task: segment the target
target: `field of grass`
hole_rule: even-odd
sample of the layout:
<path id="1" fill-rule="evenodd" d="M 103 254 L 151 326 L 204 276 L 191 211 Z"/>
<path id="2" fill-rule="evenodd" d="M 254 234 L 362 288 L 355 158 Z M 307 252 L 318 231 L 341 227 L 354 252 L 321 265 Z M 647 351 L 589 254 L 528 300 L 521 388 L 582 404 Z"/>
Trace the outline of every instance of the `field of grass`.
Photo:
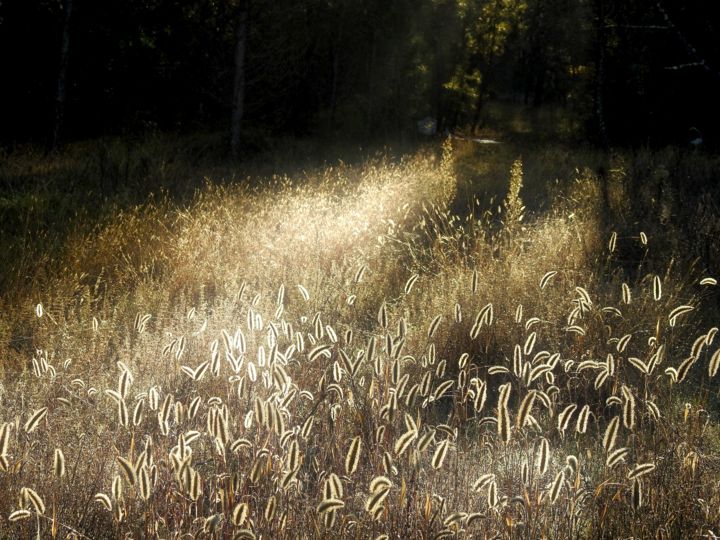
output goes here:
<path id="1" fill-rule="evenodd" d="M 719 158 L 677 149 L 613 152 L 550 144 L 481 146 L 454 140 L 398 154 L 356 152 L 354 159 L 304 158 L 315 149 L 296 144 L 235 166 L 214 156 L 212 140 L 79 144 L 52 158 L 21 150 L 2 156 L 0 296 L 0 537 L 5 538 L 500 538 L 710 538 L 720 533 L 719 324 Z"/>

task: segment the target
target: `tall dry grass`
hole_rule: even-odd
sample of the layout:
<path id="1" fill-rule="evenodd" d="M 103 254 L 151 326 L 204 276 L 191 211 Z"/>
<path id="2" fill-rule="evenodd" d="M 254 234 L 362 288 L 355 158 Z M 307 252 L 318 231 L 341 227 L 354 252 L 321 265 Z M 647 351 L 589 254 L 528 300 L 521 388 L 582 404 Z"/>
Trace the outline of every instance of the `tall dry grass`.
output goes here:
<path id="1" fill-rule="evenodd" d="M 718 366 L 716 249 L 708 239 L 719 230 L 711 215 L 717 191 L 697 183 L 718 169 L 713 157 L 666 152 L 605 155 L 547 147 L 523 157 L 504 147 L 497 155 L 457 142 L 395 160 L 376 158 L 360 164 L 317 167 L 304 174 L 264 175 L 243 182 L 205 182 L 189 199 L 165 193 L 140 204 L 119 204 L 92 227 L 71 227 L 51 256 L 37 251 L 38 264 L 19 263 L 31 282 L 16 278 L 4 293 L 0 321 L 0 426 L 0 535 L 92 538 L 139 537 L 294 538 L 553 538 L 678 537 L 716 533 L 720 506 L 716 373 Z"/>

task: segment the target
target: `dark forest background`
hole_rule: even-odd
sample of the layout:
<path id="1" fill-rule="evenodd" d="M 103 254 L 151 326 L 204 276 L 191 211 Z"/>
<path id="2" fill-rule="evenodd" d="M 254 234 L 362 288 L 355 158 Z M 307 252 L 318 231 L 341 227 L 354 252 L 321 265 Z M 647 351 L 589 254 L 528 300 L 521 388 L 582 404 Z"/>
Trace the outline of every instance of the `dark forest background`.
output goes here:
<path id="1" fill-rule="evenodd" d="M 281 0 L 266 2 L 256 0 L 2 0 L 0 7 L 0 51 L 2 66 L 0 140 L 6 146 L 33 141 L 53 147 L 61 142 L 112 134 L 131 134 L 153 130 L 191 131 L 220 130 L 243 127 L 243 143 L 258 135 L 341 135 L 368 141 L 414 136 L 418 119 L 436 117 L 439 131 L 461 129 L 478 132 L 485 126 L 488 102 L 559 108 L 577 129 L 572 135 L 611 144 L 684 144 L 701 133 L 707 145 L 717 138 L 720 80 L 720 42 L 712 2 L 655 0 Z"/>

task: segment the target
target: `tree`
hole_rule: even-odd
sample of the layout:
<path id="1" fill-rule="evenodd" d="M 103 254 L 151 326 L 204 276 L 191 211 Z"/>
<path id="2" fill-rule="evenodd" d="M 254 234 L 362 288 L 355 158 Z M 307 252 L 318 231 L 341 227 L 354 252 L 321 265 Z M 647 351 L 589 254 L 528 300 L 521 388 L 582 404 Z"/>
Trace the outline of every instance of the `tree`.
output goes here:
<path id="1" fill-rule="evenodd" d="M 478 12 L 471 14 L 475 18 L 471 23 L 471 30 L 473 34 L 469 40 L 474 47 L 474 60 L 473 64 L 478 73 L 477 78 L 478 85 L 476 91 L 474 109 L 472 115 L 472 130 L 474 131 L 479 127 L 483 108 L 493 88 L 498 62 L 505 49 L 509 37 L 515 29 L 526 6 L 525 2 L 521 0 L 495 0 L 487 2 L 483 2 L 476 8 Z"/>
<path id="2" fill-rule="evenodd" d="M 247 0 L 240 0 L 237 9 L 237 26 L 235 36 L 234 77 L 232 106 L 231 129 L 231 152 L 233 157 L 237 158 L 240 151 L 242 122 L 244 114 L 245 86 L 245 65 L 247 34 L 248 14 L 248 9 Z"/>
<path id="3" fill-rule="evenodd" d="M 63 122 L 66 96 L 67 79 L 70 45 L 70 26 L 72 18 L 73 4 L 73 0 L 65 0 L 63 12 L 64 16 L 63 21 L 62 39 L 60 46 L 60 66 L 57 79 L 57 86 L 55 100 L 55 112 L 54 123 L 51 141 L 51 149 L 55 149 L 59 142 Z"/>

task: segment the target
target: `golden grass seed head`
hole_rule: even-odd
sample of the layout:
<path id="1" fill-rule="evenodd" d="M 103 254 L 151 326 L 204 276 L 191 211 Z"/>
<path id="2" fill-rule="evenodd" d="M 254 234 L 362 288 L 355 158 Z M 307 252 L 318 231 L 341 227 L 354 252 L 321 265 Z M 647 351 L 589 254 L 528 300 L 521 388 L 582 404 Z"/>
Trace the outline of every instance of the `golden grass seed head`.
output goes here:
<path id="1" fill-rule="evenodd" d="M 632 506 L 633 510 L 638 511 L 643 505 L 643 491 L 641 482 L 639 478 L 635 477 L 633 481 L 631 496 Z"/>
<path id="2" fill-rule="evenodd" d="M 569 470 L 572 477 L 574 477 L 578 474 L 579 464 L 578 458 L 574 455 L 567 455 L 566 458 L 566 465 Z"/>
<path id="3" fill-rule="evenodd" d="M 0 427 L 0 456 L 4 457 L 8 454 L 10 435 L 10 429 L 12 424 L 8 423 L 3 423 Z"/>
<path id="4" fill-rule="evenodd" d="M 102 493 L 97 493 L 94 497 L 94 501 L 101 504 L 106 511 L 112 511 L 113 507 L 110 498 L 106 494 Z"/>
<path id="5" fill-rule="evenodd" d="M 127 427 L 129 423 L 129 415 L 128 411 L 127 406 L 124 399 L 121 399 L 117 405 L 117 409 L 118 421 L 121 426 Z"/>
<path id="6" fill-rule="evenodd" d="M 59 448 L 54 449 L 53 472 L 56 478 L 62 478 L 65 474 L 65 457 L 63 451 Z"/>
<path id="7" fill-rule="evenodd" d="M 624 396 L 623 403 L 623 424 L 628 430 L 633 430 L 635 426 L 636 408 L 636 401 L 634 396 L 629 389 L 625 392 L 623 392 Z M 627 388 L 623 385 L 623 389 Z"/>
<path id="8" fill-rule="evenodd" d="M 383 486 L 377 488 L 366 501 L 365 507 L 366 511 L 372 515 L 374 519 L 377 519 L 377 512 L 382 509 L 383 504 L 386 498 L 390 491 L 390 486 Z"/>
<path id="9" fill-rule="evenodd" d="M 348 475 L 352 475 L 356 470 L 358 465 L 361 452 L 361 439 L 358 435 L 358 437 L 353 438 L 349 447 L 345 460 L 345 470 Z"/>
<path id="10" fill-rule="evenodd" d="M 609 451 L 606 460 L 606 466 L 611 469 L 621 462 L 625 460 L 625 457 L 630 453 L 630 448 L 624 447 L 619 448 Z"/>
<path id="11" fill-rule="evenodd" d="M 508 407 L 506 403 L 498 403 L 498 409 L 497 420 L 498 434 L 502 442 L 506 445 L 510 442 L 511 436 L 511 422 Z"/>
<path id="12" fill-rule="evenodd" d="M 419 275 L 417 274 L 413 274 L 407 281 L 404 288 L 404 291 L 406 295 L 410 294 L 410 293 L 412 289 L 419 277 Z"/>
<path id="13" fill-rule="evenodd" d="M 195 470 L 191 470 L 190 482 L 188 492 L 188 494 L 192 500 L 197 501 L 202 494 L 202 481 L 199 473 Z"/>
<path id="14" fill-rule="evenodd" d="M 497 507 L 498 502 L 497 485 L 495 480 L 491 480 L 488 485 L 487 500 L 487 504 L 490 509 Z"/>
<path id="15" fill-rule="evenodd" d="M 33 514 L 28 510 L 24 509 L 20 509 L 12 512 L 8 517 L 8 522 L 16 522 L 31 517 Z"/>
<path id="16" fill-rule="evenodd" d="M 588 404 L 585 404 L 582 408 L 578 416 L 576 426 L 576 432 L 583 434 L 586 432 L 589 418 L 590 414 L 590 408 Z"/>
<path id="17" fill-rule="evenodd" d="M 276 513 L 277 507 L 277 501 L 275 495 L 268 497 L 263 515 L 266 522 L 271 522 L 274 518 Z"/>
<path id="18" fill-rule="evenodd" d="M 568 427 L 570 423 L 572 417 L 574 413 L 577 408 L 576 404 L 573 403 L 566 406 L 563 410 L 558 416 L 557 424 L 557 428 L 563 435 Z"/>
<path id="19" fill-rule="evenodd" d="M 632 480 L 640 477 L 650 473 L 655 470 L 656 466 L 654 463 L 650 462 L 648 463 L 644 463 L 638 464 L 627 474 L 627 478 Z"/>
<path id="20" fill-rule="evenodd" d="M 135 485 L 137 478 L 137 474 L 134 467 L 132 463 L 119 455 L 116 460 L 124 476 L 126 482 L 131 486 Z"/>
<path id="21" fill-rule="evenodd" d="M 143 466 L 140 470 L 140 476 L 139 480 L 140 488 L 140 495 L 143 500 L 148 500 L 152 492 L 152 488 L 149 471 L 147 467 Z"/>
<path id="22" fill-rule="evenodd" d="M 710 359 L 708 366 L 708 375 L 710 378 L 715 377 L 720 367 L 720 348 L 718 348 L 713 354 Z"/>
<path id="23" fill-rule="evenodd" d="M 20 491 L 21 506 L 28 506 L 26 505 L 31 504 L 36 514 L 44 514 L 46 509 L 44 502 L 38 493 L 34 489 L 26 487 L 22 487 Z"/>
<path id="24" fill-rule="evenodd" d="M 388 318 L 387 307 L 385 302 L 383 302 L 380 307 L 378 312 L 377 319 L 379 326 L 385 330 L 387 330 L 388 326 Z"/>
<path id="25" fill-rule="evenodd" d="M 615 446 L 619 430 L 619 425 L 620 419 L 617 415 L 611 419 L 606 428 L 603 439 L 603 446 L 606 453 L 611 452 Z"/>
<path id="26" fill-rule="evenodd" d="M 113 480 L 111 486 L 111 492 L 113 499 L 117 501 L 122 500 L 123 496 L 123 492 L 122 481 L 121 477 L 117 475 L 113 475 Z"/>
<path id="27" fill-rule="evenodd" d="M 535 390 L 530 390 L 521 403 L 518 411 L 516 423 L 516 429 L 521 430 L 524 426 L 531 411 L 535 400 L 536 392 Z"/>
<path id="28" fill-rule="evenodd" d="M 24 429 L 27 434 L 31 433 L 35 430 L 46 415 L 48 411 L 48 407 L 42 407 L 36 411 L 32 414 L 24 425 Z"/>
<path id="29" fill-rule="evenodd" d="M 293 440 L 290 444 L 286 460 L 288 470 L 294 471 L 298 469 L 300 465 L 301 461 L 301 456 L 299 448 L 298 440 Z"/>
<path id="30" fill-rule="evenodd" d="M 442 320 L 442 315 L 440 314 L 436 316 L 435 316 L 433 320 L 431 322 L 429 326 L 427 336 L 428 340 L 432 339 L 434 336 Z"/>
<path id="31" fill-rule="evenodd" d="M 615 251 L 617 242 L 617 232 L 613 231 L 611 234 L 608 244 L 608 249 L 611 254 Z"/>
<path id="32" fill-rule="evenodd" d="M 540 441 L 536 456 L 536 465 L 540 474 L 543 475 L 547 472 L 551 455 L 549 443 L 547 439 L 543 437 Z"/>
<path id="33" fill-rule="evenodd" d="M 327 498 L 320 502 L 315 510 L 319 514 L 323 514 L 327 512 L 333 512 L 338 510 L 344 508 L 345 504 L 342 500 L 335 498 Z"/>
<path id="34" fill-rule="evenodd" d="M 339 476 L 334 473 L 330 473 L 326 481 L 331 497 L 325 497 L 328 498 L 333 498 L 342 499 L 344 495 L 344 491 L 342 482 Z"/>
<path id="35" fill-rule="evenodd" d="M 400 436 L 397 440 L 394 445 L 394 451 L 397 456 L 403 455 L 405 451 L 409 448 L 411 444 L 417 437 L 417 430 L 408 430 Z"/>
<path id="36" fill-rule="evenodd" d="M 490 483 L 494 482 L 496 477 L 494 473 L 487 473 L 479 477 L 472 485 L 472 489 L 477 492 L 481 491 L 490 485 Z"/>
<path id="37" fill-rule="evenodd" d="M 632 296 L 631 291 L 629 287 L 626 283 L 622 283 L 622 299 L 623 303 L 627 305 L 631 304 L 632 300 Z"/>
<path id="38" fill-rule="evenodd" d="M 450 443 L 449 439 L 444 439 L 437 446 L 431 461 L 431 465 L 434 469 L 439 470 L 442 466 L 447 455 L 449 449 Z"/>
<path id="39" fill-rule="evenodd" d="M 548 285 L 550 281 L 558 272 L 556 271 L 549 271 L 545 274 L 544 274 L 539 283 L 539 286 L 541 290 L 542 290 Z"/>
<path id="40" fill-rule="evenodd" d="M 232 521 L 235 526 L 242 526 L 247 520 L 249 516 L 249 507 L 247 503 L 237 503 L 233 509 L 232 516 Z"/>
<path id="41" fill-rule="evenodd" d="M 653 278 L 653 297 L 656 302 L 660 300 L 662 296 L 662 284 L 659 276 L 655 275 Z"/>

